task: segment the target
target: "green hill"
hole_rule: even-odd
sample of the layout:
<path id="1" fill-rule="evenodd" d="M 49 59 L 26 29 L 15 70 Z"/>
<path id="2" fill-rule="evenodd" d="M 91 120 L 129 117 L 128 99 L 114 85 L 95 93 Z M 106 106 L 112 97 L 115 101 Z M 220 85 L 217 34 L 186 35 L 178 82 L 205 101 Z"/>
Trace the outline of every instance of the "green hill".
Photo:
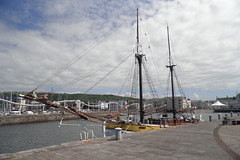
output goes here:
<path id="1" fill-rule="evenodd" d="M 45 94 L 49 94 L 48 95 L 49 100 L 54 101 L 67 100 L 74 100 L 74 99 L 83 101 L 88 102 L 92 102 L 105 101 L 109 102 L 107 101 L 125 100 L 127 101 L 128 100 L 133 98 L 129 97 L 125 97 L 108 94 L 107 95 L 93 94 L 86 94 L 76 93 L 72 94 L 68 93 L 60 93 L 42 92 L 37 92 L 38 97 Z M 12 95 L 12 100 L 15 102 L 20 93 L 25 95 L 28 93 L 26 92 L 21 92 L 15 91 L 13 92 L 1 92 L 0 95 L 1 98 L 8 99 L 10 100 Z"/>

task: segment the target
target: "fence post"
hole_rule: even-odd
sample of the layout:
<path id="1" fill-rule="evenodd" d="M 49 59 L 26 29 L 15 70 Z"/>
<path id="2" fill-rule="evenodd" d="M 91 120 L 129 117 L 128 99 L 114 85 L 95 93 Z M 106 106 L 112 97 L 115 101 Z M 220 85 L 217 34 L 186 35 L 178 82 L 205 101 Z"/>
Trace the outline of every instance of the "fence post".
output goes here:
<path id="1" fill-rule="evenodd" d="M 212 121 L 212 115 L 209 115 L 209 121 Z"/>
<path id="2" fill-rule="evenodd" d="M 233 117 L 233 112 L 230 112 L 231 117 Z"/>

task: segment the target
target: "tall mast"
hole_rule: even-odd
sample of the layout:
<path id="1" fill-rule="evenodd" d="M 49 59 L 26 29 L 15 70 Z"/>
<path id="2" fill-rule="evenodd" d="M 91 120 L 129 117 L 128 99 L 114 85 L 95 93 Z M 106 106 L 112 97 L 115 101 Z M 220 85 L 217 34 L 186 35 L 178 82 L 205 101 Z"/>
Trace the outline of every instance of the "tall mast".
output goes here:
<path id="1" fill-rule="evenodd" d="M 138 19 L 138 14 L 139 8 L 137 8 L 137 55 L 139 52 L 139 47 L 138 49 L 139 43 L 139 25 L 138 22 L 139 24 Z"/>
<path id="2" fill-rule="evenodd" d="M 175 106 L 174 93 L 174 88 L 173 73 L 173 67 L 177 66 L 172 64 L 171 53 L 170 47 L 169 32 L 169 28 L 167 25 L 167 31 L 168 43 L 169 59 L 169 65 L 165 67 L 170 68 L 171 78 L 172 95 L 172 105 L 173 115 L 174 125 L 176 125 L 176 110 Z"/>
<path id="3" fill-rule="evenodd" d="M 144 121 L 144 116 L 143 101 L 142 85 L 142 57 L 144 56 L 143 54 L 139 54 L 139 33 L 138 18 L 138 7 L 137 9 L 137 53 L 135 55 L 136 59 L 137 57 L 139 68 L 139 95 L 140 93 L 139 97 L 139 101 L 140 113 L 140 122 L 143 123 Z"/>

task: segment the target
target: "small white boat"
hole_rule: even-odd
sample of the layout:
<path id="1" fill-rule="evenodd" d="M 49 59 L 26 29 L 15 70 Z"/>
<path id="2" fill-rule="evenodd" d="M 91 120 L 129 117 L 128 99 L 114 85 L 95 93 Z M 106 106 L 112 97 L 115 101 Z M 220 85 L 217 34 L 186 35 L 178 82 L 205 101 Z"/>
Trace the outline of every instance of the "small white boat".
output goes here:
<path id="1" fill-rule="evenodd" d="M 9 115 L 21 115 L 21 112 L 17 110 L 13 110 L 9 112 Z"/>

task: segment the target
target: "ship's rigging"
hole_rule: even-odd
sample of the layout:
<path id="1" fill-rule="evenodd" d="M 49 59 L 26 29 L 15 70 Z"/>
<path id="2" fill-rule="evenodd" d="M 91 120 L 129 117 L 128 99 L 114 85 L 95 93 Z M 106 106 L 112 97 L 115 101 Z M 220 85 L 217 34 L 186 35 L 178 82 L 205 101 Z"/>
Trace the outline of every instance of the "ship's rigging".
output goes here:
<path id="1" fill-rule="evenodd" d="M 107 64 L 105 64 L 93 70 L 86 74 L 81 75 L 73 80 L 68 82 L 59 88 L 60 89 L 64 88 L 72 84 L 77 82 L 83 78 L 91 75 L 96 72 L 100 71 L 104 68 L 109 66 L 109 64 L 115 64 L 115 62 L 120 61 L 114 68 L 107 73 L 84 92 L 87 93 L 97 85 L 100 83 L 114 71 L 130 57 L 135 54 L 135 62 L 133 67 L 135 72 L 129 72 L 128 76 L 133 78 L 131 87 L 131 97 L 140 99 L 138 104 L 140 117 L 140 123 L 144 124 L 144 115 L 154 109 L 152 108 L 148 111 L 144 110 L 143 83 L 143 77 L 145 77 L 150 93 L 152 96 L 152 98 L 157 98 L 159 97 L 151 79 L 152 79 L 147 67 L 146 62 L 146 55 L 145 55 L 140 42 L 139 29 L 139 21 L 138 8 L 137 10 L 137 18 L 136 22 L 137 26 L 137 42 L 136 46 L 134 50 L 126 54 Z M 118 113 L 113 115 L 109 115 L 105 117 L 98 117 L 84 113 L 79 111 L 70 104 L 67 108 L 53 103 L 48 99 L 47 95 L 41 97 L 33 96 L 36 90 L 44 85 L 51 79 L 58 75 L 78 60 L 87 54 L 88 54 L 88 50 L 74 60 L 72 60 L 61 68 L 55 73 L 34 89 L 31 94 L 25 96 L 25 98 L 38 101 L 46 105 L 65 110 L 78 115 L 82 118 L 86 119 L 93 118 L 97 119 L 101 121 L 105 121 L 107 119 L 116 117 L 120 113 L 133 101 L 129 101 Z M 172 86 L 172 105 L 174 124 L 176 119 L 176 109 L 174 105 L 174 85 L 173 78 L 175 73 L 173 68 L 177 65 L 173 64 L 170 47 L 169 28 L 167 27 L 168 42 L 169 58 L 169 65 L 166 66 L 170 69 L 171 82 Z M 155 107 L 156 110 L 165 108 L 166 106 L 161 107 L 161 106 Z M 99 44 L 98 42 L 92 46 L 92 49 Z M 110 31 L 106 36 L 111 33 Z M 150 46 L 147 47 L 150 49 Z M 139 97 L 136 95 L 139 94 Z M 178 83 L 178 78 L 177 81 Z"/>
<path id="2" fill-rule="evenodd" d="M 129 74 L 131 79 L 131 90 L 130 88 L 131 97 L 136 98 L 141 98 L 136 95 L 139 95 L 138 86 L 138 80 L 140 84 L 139 71 L 141 69 L 141 77 L 143 73 L 145 78 L 144 84 L 145 83 L 147 83 L 148 89 L 149 94 L 150 92 L 151 98 L 158 98 L 158 95 L 156 90 L 152 82 L 152 79 L 146 64 L 146 58 L 144 54 L 143 55 L 142 45 L 139 40 L 139 26 L 137 26 L 137 42 L 136 48 L 124 55 L 120 54 L 120 56 L 114 60 L 109 63 L 105 63 L 101 66 L 97 66 L 95 69 L 91 69 L 88 73 L 84 73 L 80 75 L 72 80 L 66 79 L 66 83 L 59 86 L 50 87 L 52 88 L 52 92 L 58 92 L 65 89 L 66 88 L 75 84 L 78 82 L 90 77 L 95 74 L 100 72 L 106 68 L 112 65 L 116 65 L 115 66 L 103 76 L 97 80 L 94 84 L 84 91 L 83 93 L 87 93 L 100 83 L 107 77 L 127 60 L 131 57 L 131 55 L 135 54 L 135 61 L 134 70 L 133 74 Z M 65 70 L 88 54 L 90 50 L 92 50 L 97 46 L 103 41 L 109 37 L 113 32 L 118 30 L 128 18 L 125 19 L 125 20 L 120 23 L 115 27 L 111 30 L 103 35 L 100 39 L 93 43 L 85 50 L 60 68 L 58 71 L 53 74 L 34 89 L 34 91 L 38 91 L 37 90 L 45 85 L 54 78 L 59 75 Z M 123 85 L 121 89 L 118 94 L 123 94 L 122 91 L 124 87 Z M 138 64 L 138 62 L 141 58 L 141 68 L 137 64 Z M 137 25 L 139 24 L 139 17 L 137 14 Z M 150 46 L 148 43 L 148 47 L 150 50 Z M 144 91 L 146 91 L 146 88 L 144 88 Z M 145 35 L 146 37 L 146 32 Z"/>

